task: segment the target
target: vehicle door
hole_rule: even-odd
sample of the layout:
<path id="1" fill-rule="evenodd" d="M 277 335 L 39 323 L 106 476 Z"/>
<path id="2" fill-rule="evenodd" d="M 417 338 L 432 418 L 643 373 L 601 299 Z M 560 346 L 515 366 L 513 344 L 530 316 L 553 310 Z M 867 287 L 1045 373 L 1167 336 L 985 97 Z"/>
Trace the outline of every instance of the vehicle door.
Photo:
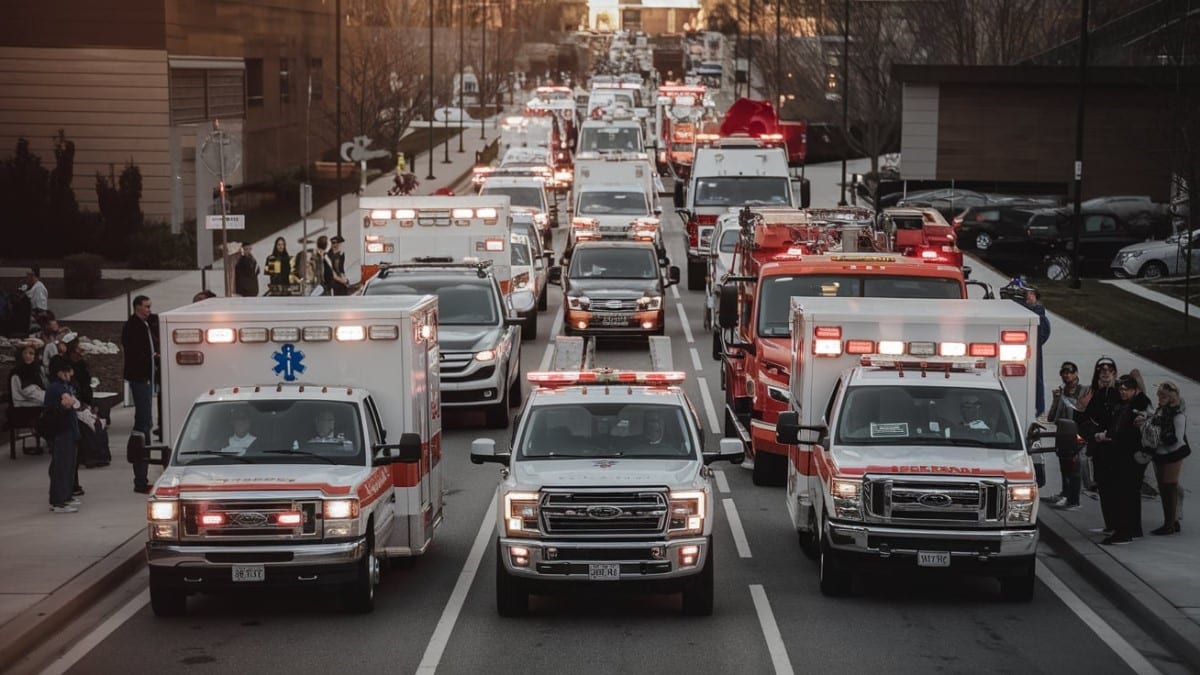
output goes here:
<path id="1" fill-rule="evenodd" d="M 395 527 L 397 523 L 405 523 L 407 516 L 404 512 L 403 498 L 398 498 L 393 481 L 392 488 L 380 499 L 375 511 L 374 532 L 376 542 L 387 542 L 391 545 L 406 545 L 405 539 L 407 535 L 406 527 Z M 366 417 L 368 449 L 384 442 L 385 432 L 378 410 L 372 398 L 368 396 L 363 403 Z M 385 470 L 391 471 L 390 467 L 384 467 Z"/>
<path id="2" fill-rule="evenodd" d="M 1083 229 L 1080 234 L 1079 251 L 1083 265 L 1103 264 L 1107 265 L 1121 248 L 1131 243 L 1135 243 L 1136 239 L 1131 240 L 1127 231 L 1119 225 L 1114 215 L 1106 213 L 1093 213 L 1083 215 Z"/>

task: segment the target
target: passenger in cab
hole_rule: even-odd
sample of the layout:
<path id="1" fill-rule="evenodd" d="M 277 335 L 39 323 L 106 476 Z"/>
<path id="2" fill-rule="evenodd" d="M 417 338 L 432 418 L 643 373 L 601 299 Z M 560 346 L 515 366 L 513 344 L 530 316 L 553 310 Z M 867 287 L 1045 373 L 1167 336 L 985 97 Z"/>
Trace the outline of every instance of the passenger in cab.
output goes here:
<path id="1" fill-rule="evenodd" d="M 232 432 L 225 447 L 222 451 L 236 454 L 240 456 L 245 454 L 247 450 L 253 449 L 257 438 L 250 433 L 251 423 L 250 417 L 245 410 L 236 407 L 231 413 L 231 420 Z"/>

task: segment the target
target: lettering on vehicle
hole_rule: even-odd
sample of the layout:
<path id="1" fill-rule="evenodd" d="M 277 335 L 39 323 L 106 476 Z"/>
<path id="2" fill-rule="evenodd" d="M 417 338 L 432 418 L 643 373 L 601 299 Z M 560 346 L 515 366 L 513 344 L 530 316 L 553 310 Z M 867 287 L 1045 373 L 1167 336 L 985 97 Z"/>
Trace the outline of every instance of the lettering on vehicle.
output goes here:
<path id="1" fill-rule="evenodd" d="M 360 499 L 364 505 L 373 501 L 383 493 L 389 484 L 389 472 L 381 468 L 375 470 L 371 474 L 358 489 L 358 494 Z"/>
<path id="2" fill-rule="evenodd" d="M 904 422 L 886 423 L 874 423 L 873 421 L 870 425 L 870 437 L 875 438 L 898 437 L 906 437 L 909 435 L 908 428 L 908 424 Z"/>

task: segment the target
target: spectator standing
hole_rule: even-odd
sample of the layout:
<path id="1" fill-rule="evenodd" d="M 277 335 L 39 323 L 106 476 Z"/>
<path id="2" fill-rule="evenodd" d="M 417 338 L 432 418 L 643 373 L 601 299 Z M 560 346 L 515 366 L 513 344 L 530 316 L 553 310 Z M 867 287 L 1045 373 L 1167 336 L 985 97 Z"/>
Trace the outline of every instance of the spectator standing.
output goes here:
<path id="1" fill-rule="evenodd" d="M 292 269 L 292 260 L 287 248 L 285 237 L 277 237 L 272 251 L 265 261 L 267 272 L 269 276 L 269 291 L 273 294 L 287 294 L 291 283 Z"/>
<path id="2" fill-rule="evenodd" d="M 1186 424 L 1185 405 L 1178 388 L 1173 382 L 1167 381 L 1160 384 L 1156 392 L 1158 407 L 1150 422 L 1159 426 L 1159 442 L 1153 458 L 1154 468 L 1163 509 L 1164 522 L 1162 526 L 1151 531 L 1153 535 L 1169 535 L 1181 532 L 1180 518 L 1182 513 L 1183 493 L 1179 486 L 1182 464 L 1191 451 L 1186 436 Z"/>
<path id="3" fill-rule="evenodd" d="M 1105 496 L 1107 491 L 1111 497 L 1113 486 L 1113 467 L 1114 455 L 1113 440 L 1109 434 L 1117 411 L 1122 402 L 1116 386 L 1116 362 L 1109 357 L 1103 356 L 1095 362 L 1092 381 L 1088 393 L 1080 402 L 1084 410 L 1080 420 L 1080 432 L 1088 446 L 1086 451 L 1092 462 L 1095 482 L 1100 496 L 1103 526 L 1098 530 L 1107 536 L 1113 534 L 1117 520 L 1113 513 L 1113 500 Z"/>
<path id="4" fill-rule="evenodd" d="M 71 383 L 75 390 L 80 403 L 77 414 L 79 418 L 80 438 L 78 453 L 78 464 L 91 468 L 106 466 L 111 462 L 111 453 L 109 448 L 107 430 L 108 422 L 107 411 L 96 406 L 90 369 L 83 355 L 80 343 L 77 339 L 67 343 L 66 357 L 72 367 Z M 79 486 L 78 475 L 76 475 L 76 487 L 82 495 L 82 490 Z"/>
<path id="5" fill-rule="evenodd" d="M 53 410 L 54 420 L 53 431 L 48 438 L 51 454 L 49 500 L 51 511 L 57 513 L 76 513 L 81 502 L 73 496 L 76 465 L 76 444 L 79 438 L 79 432 L 75 408 L 77 401 L 70 383 L 71 371 L 70 363 L 64 357 L 56 357 L 50 365 L 54 377 L 48 386 L 44 403 L 48 410 Z"/>
<path id="6" fill-rule="evenodd" d="M 238 295 L 246 297 L 256 297 L 259 293 L 259 286 L 258 275 L 262 272 L 252 253 L 252 245 L 248 242 L 242 242 L 241 252 L 235 265 L 235 289 Z"/>
<path id="7" fill-rule="evenodd" d="M 1055 423 L 1065 420 L 1079 421 L 1081 414 L 1079 401 L 1088 396 L 1089 387 L 1080 383 L 1076 364 L 1066 360 L 1060 367 L 1061 386 L 1054 389 L 1048 415 L 1048 420 Z M 1076 510 L 1080 507 L 1082 459 L 1077 448 L 1072 448 L 1066 455 L 1058 454 L 1062 492 L 1049 500 L 1055 508 L 1067 510 Z"/>
<path id="8" fill-rule="evenodd" d="M 37 336 L 44 342 L 41 359 L 44 378 L 48 381 L 52 379 L 49 370 L 50 360 L 55 356 L 62 355 L 61 344 L 63 338 L 66 333 L 55 319 L 51 313 L 43 315 L 44 319 L 42 332 Z"/>
<path id="9" fill-rule="evenodd" d="M 1114 532 L 1100 543 L 1107 545 L 1118 545 L 1130 543 L 1134 538 L 1142 536 L 1141 513 L 1141 487 L 1147 464 L 1138 461 L 1137 456 L 1142 454 L 1142 441 L 1141 426 L 1149 417 L 1151 401 L 1140 389 L 1137 376 L 1131 373 L 1120 377 L 1118 381 L 1118 391 L 1122 403 L 1116 413 L 1109 435 L 1113 441 L 1111 467 L 1112 473 L 1109 501 L 1116 502 L 1112 506 Z M 1102 491 L 1101 496 L 1102 504 L 1106 497 Z"/>
<path id="10" fill-rule="evenodd" d="M 313 269 L 317 285 L 321 290 L 314 289 L 314 295 L 321 295 L 329 292 L 329 286 L 331 275 L 326 257 L 329 246 L 329 240 L 327 236 L 322 235 L 317 238 L 315 256 L 313 260 Z"/>
<path id="11" fill-rule="evenodd" d="M 199 302 L 216 297 L 218 296 L 212 291 L 208 289 L 204 289 L 193 296 L 193 303 Z"/>
<path id="12" fill-rule="evenodd" d="M 135 412 L 133 431 L 142 433 L 148 443 L 151 438 L 151 429 L 153 422 L 153 406 L 154 384 L 156 380 L 156 358 L 158 351 L 157 323 L 151 311 L 152 303 L 148 296 L 138 295 L 133 299 L 133 313 L 123 327 L 121 340 L 124 353 L 123 376 L 129 386 L 134 400 Z M 151 490 L 148 480 L 148 464 L 144 462 L 133 463 L 135 492 L 146 494 Z"/>
<path id="13" fill-rule="evenodd" d="M 345 240 L 340 236 L 335 236 L 330 240 L 331 248 L 326 257 L 329 270 L 329 288 L 333 295 L 344 296 L 349 294 L 350 287 L 348 279 L 345 275 L 345 254 L 341 249 L 341 245 Z"/>
<path id="14" fill-rule="evenodd" d="M 25 277 L 25 283 L 22 289 L 30 301 L 32 317 L 35 320 L 49 311 L 48 304 L 48 290 L 44 284 L 40 279 L 40 269 L 35 267 L 27 271 Z"/>

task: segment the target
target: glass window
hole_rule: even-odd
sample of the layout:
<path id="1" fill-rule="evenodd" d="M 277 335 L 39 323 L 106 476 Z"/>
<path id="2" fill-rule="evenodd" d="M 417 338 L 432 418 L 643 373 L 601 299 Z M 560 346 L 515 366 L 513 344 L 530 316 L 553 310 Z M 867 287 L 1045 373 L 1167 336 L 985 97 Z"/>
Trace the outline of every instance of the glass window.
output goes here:
<path id="1" fill-rule="evenodd" d="M 719 251 L 725 253 L 732 253 L 735 251 L 739 233 L 738 229 L 727 229 L 722 231 L 719 243 Z"/>
<path id="2" fill-rule="evenodd" d="M 433 294 L 437 296 L 440 310 L 439 325 L 475 325 L 494 324 L 499 322 L 494 293 L 489 281 L 469 282 L 429 279 L 399 279 L 368 285 L 365 291 L 365 295 L 394 295 L 401 294 L 418 295 Z"/>
<path id="3" fill-rule="evenodd" d="M 697 179 L 694 206 L 786 205 L 790 204 L 790 186 L 787 178 L 777 177 L 721 177 Z"/>
<path id="4" fill-rule="evenodd" d="M 530 408 L 526 411 L 527 419 L 517 446 L 518 457 L 544 459 L 590 459 L 609 458 L 650 459 L 696 458 L 696 449 L 683 410 L 677 406 L 635 403 L 596 403 L 577 405 L 543 405 Z"/>
<path id="5" fill-rule="evenodd" d="M 858 386 L 847 389 L 836 423 L 838 443 L 852 445 L 941 445 L 1022 450 L 1021 436 L 1009 402 L 1002 390 L 933 386 L 896 386 Z"/>
<path id="6" fill-rule="evenodd" d="M 178 465 L 262 463 L 364 465 L 365 454 L 358 408 L 355 403 L 312 400 L 219 401 L 198 404 L 191 411 L 184 425 L 173 462 Z"/>
<path id="7" fill-rule="evenodd" d="M 650 211 L 645 194 L 640 192 L 590 191 L 581 193 L 577 210 L 580 215 L 636 215 L 641 216 L 648 215 Z"/>
<path id="8" fill-rule="evenodd" d="M 249 58 L 245 60 L 246 72 L 246 100 L 248 106 L 262 106 L 264 102 L 263 60 L 259 58 Z"/>
<path id="9" fill-rule="evenodd" d="M 540 189 L 532 187 L 500 186 L 489 186 L 485 185 L 479 194 L 486 196 L 508 196 L 512 206 L 527 207 L 545 211 L 546 207 L 543 197 L 543 193 Z"/>
<path id="10" fill-rule="evenodd" d="M 961 282 L 955 278 L 887 276 L 855 276 L 847 275 L 815 275 L 766 277 L 760 284 L 759 315 L 758 331 L 760 335 L 770 337 L 782 337 L 790 334 L 789 324 L 790 298 L 794 296 L 809 297 L 865 297 L 958 299 L 964 297 Z"/>
<path id="11" fill-rule="evenodd" d="M 640 151 L 642 147 L 640 131 L 635 127 L 589 127 L 582 130 L 578 146 L 578 151 Z"/>
<path id="12" fill-rule="evenodd" d="M 596 248 L 577 248 L 571 259 L 569 277 L 578 279 L 583 278 L 610 278 L 653 279 L 657 276 L 658 270 L 653 249 L 647 248 Z"/>
<path id="13" fill-rule="evenodd" d="M 311 91 L 311 97 L 313 101 L 323 100 L 323 59 L 318 57 L 313 57 L 309 59 L 309 72 Z"/>
<path id="14" fill-rule="evenodd" d="M 532 263 L 528 244 L 525 242 L 513 242 L 510 247 L 511 251 L 511 264 L 514 266 L 530 266 Z"/>

